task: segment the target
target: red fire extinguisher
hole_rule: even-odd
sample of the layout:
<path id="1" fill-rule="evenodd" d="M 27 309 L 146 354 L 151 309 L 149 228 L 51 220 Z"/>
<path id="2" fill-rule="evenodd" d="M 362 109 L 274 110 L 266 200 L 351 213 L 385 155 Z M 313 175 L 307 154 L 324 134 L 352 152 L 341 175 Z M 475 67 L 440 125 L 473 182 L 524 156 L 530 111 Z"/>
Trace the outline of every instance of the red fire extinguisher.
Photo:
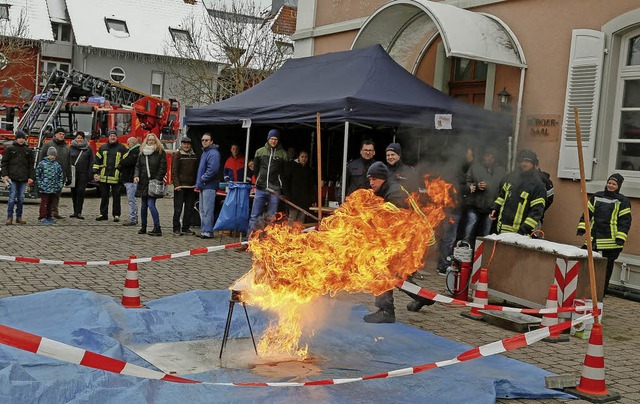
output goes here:
<path id="1" fill-rule="evenodd" d="M 454 299 L 468 301 L 468 291 L 471 272 L 473 251 L 469 243 L 460 240 L 453 249 L 453 254 L 450 265 L 446 272 L 446 287 L 447 289 Z"/>

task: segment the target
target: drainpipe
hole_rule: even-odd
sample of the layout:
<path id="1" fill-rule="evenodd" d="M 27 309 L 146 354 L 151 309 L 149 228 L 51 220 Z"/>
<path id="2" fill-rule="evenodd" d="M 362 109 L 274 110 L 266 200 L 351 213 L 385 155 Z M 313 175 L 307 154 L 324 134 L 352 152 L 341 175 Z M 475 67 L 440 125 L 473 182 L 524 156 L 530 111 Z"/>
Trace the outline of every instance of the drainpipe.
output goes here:
<path id="1" fill-rule="evenodd" d="M 40 49 L 37 54 L 37 59 L 35 81 L 34 95 L 38 94 L 39 92 L 39 86 L 40 66 L 40 57 L 41 55 L 43 42 L 40 42 Z"/>
<path id="2" fill-rule="evenodd" d="M 522 112 L 522 105 L 523 95 L 525 76 L 525 72 L 526 68 L 522 66 L 521 71 L 519 89 L 518 99 L 516 112 L 515 127 L 512 154 L 515 157 L 518 146 L 521 116 Z M 511 165 L 511 170 L 515 169 L 515 158 L 514 158 Z"/>

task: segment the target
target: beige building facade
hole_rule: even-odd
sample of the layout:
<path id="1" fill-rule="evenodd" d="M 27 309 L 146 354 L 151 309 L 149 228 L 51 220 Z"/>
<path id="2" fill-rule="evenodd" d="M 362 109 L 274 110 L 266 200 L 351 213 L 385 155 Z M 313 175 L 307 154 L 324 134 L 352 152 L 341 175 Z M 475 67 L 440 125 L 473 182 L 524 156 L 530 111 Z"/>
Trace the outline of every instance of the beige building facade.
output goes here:
<path id="1" fill-rule="evenodd" d="M 555 202 L 546 215 L 544 228 L 547 239 L 572 244 L 582 242 L 575 234 L 581 206 L 574 105 L 579 109 L 589 193 L 603 189 L 609 173 L 620 172 L 626 179 L 621 192 L 632 199 L 632 211 L 636 216 L 621 260 L 640 265 L 640 88 L 640 6 L 636 0 L 447 0 L 438 2 L 423 0 L 299 0 L 297 30 L 294 36 L 296 56 L 301 57 L 351 49 L 380 43 L 397 62 L 426 83 L 451 95 L 490 110 L 506 110 L 513 115 L 513 152 L 527 148 L 537 151 L 542 169 L 552 174 L 555 187 Z"/>

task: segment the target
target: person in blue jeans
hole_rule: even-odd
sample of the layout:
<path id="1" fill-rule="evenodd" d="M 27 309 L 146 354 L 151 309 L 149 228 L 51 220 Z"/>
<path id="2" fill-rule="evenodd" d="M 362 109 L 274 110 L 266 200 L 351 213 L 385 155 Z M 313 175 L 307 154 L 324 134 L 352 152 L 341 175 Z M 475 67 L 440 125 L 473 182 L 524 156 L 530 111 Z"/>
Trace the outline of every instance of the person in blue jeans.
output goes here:
<path id="1" fill-rule="evenodd" d="M 466 173 L 466 181 L 470 192 L 466 199 L 466 224 L 464 232 L 464 240 L 473 246 L 476 237 L 489 235 L 493 223 L 489 216 L 493 204 L 499 193 L 501 181 L 507 173 L 505 169 L 497 164 L 496 160 L 497 154 L 495 149 L 491 147 L 487 147 L 484 151 L 481 162 L 474 162 Z"/>
<path id="2" fill-rule="evenodd" d="M 15 133 L 15 141 L 5 149 L 2 155 L 1 172 L 2 179 L 5 184 L 9 184 L 10 188 L 9 198 L 7 204 L 7 216 L 6 225 L 13 225 L 13 216 L 15 208 L 16 224 L 26 224 L 26 221 L 22 219 L 24 194 L 28 184 L 32 184 L 35 177 L 34 155 L 32 151 L 26 143 L 26 133 L 20 130 Z"/>
<path id="3" fill-rule="evenodd" d="M 134 174 L 133 182 L 137 184 L 137 196 L 141 197 L 141 210 L 140 214 L 141 228 L 137 234 L 147 234 L 151 236 L 162 236 L 159 213 L 156 207 L 156 200 L 159 196 L 153 196 L 149 195 L 149 185 L 152 180 L 156 180 L 163 181 L 167 171 L 167 162 L 166 153 L 162 145 L 156 135 L 152 133 L 148 133 L 140 148 L 140 152 Z M 147 211 L 150 211 L 153 222 L 153 229 L 147 233 Z"/>
<path id="4" fill-rule="evenodd" d="M 213 230 L 215 218 L 214 214 L 214 210 L 216 198 L 216 192 L 219 186 L 219 178 L 221 157 L 217 145 L 213 144 L 213 138 L 211 133 L 204 133 L 201 139 L 203 151 L 198 168 L 196 180 L 196 191 L 200 192 L 199 199 L 199 203 L 201 223 L 201 233 L 199 237 L 203 239 L 209 239 L 213 238 Z"/>
<path id="5" fill-rule="evenodd" d="M 249 222 L 248 235 L 257 228 L 260 217 L 265 213 L 269 219 L 275 215 L 279 202 L 278 195 L 283 194 L 283 185 L 285 182 L 285 168 L 288 161 L 287 153 L 279 143 L 280 133 L 277 129 L 272 129 L 268 132 L 266 145 L 256 151 L 254 159 L 254 172 L 256 176 L 256 189 Z M 241 250 L 246 250 L 246 244 L 238 249 Z"/>
<path id="6" fill-rule="evenodd" d="M 121 173 L 121 181 L 124 185 L 126 190 L 127 198 L 129 209 L 129 214 L 128 219 L 123 222 L 123 226 L 136 226 L 138 223 L 138 216 L 136 195 L 138 184 L 134 183 L 134 174 L 140 152 L 140 145 L 137 138 L 131 137 L 127 139 L 128 151 L 123 156 L 119 164 L 118 169 Z"/>

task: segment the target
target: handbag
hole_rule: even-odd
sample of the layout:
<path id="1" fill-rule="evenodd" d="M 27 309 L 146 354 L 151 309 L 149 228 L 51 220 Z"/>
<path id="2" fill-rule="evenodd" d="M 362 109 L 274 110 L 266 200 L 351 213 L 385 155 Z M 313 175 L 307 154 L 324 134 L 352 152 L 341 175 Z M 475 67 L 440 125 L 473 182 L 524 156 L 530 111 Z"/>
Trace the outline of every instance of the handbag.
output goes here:
<path id="1" fill-rule="evenodd" d="M 150 171 L 149 166 L 148 160 L 148 156 L 145 157 L 147 172 L 149 180 L 148 189 L 148 196 L 154 198 L 160 198 L 164 197 L 166 188 L 164 181 L 155 179 L 151 179 Z"/>
<path id="2" fill-rule="evenodd" d="M 71 188 L 75 188 L 76 184 L 76 165 L 78 161 L 84 150 L 81 150 L 72 166 L 71 167 L 71 179 L 70 186 Z"/>

